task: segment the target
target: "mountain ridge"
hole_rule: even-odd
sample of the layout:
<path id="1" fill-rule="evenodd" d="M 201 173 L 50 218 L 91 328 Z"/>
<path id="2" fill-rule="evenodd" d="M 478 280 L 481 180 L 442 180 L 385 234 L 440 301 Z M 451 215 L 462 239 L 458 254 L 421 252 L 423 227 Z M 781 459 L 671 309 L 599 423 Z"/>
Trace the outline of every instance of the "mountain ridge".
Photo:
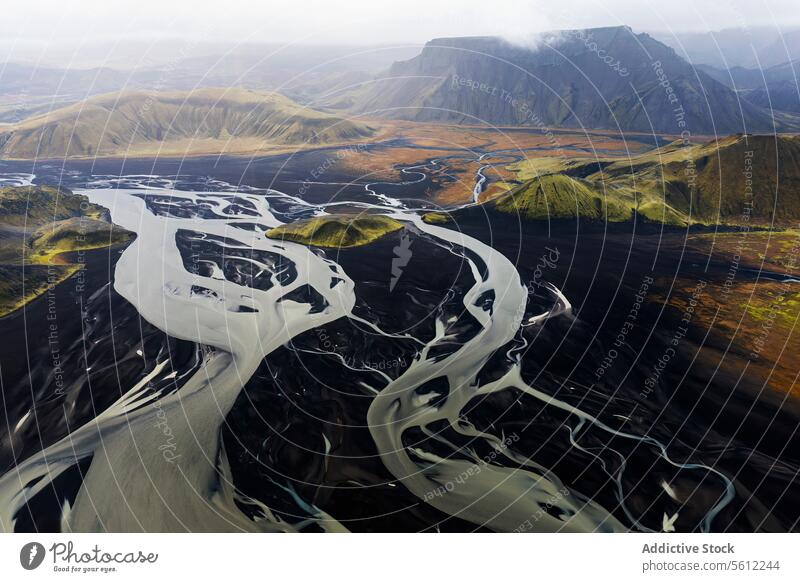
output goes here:
<path id="1" fill-rule="evenodd" d="M 594 221 L 622 222 L 633 219 L 635 213 L 647 220 L 675 226 L 694 224 L 711 225 L 793 227 L 800 221 L 800 136 L 739 135 L 716 139 L 704 144 L 676 142 L 629 158 L 585 161 L 573 160 L 554 165 L 485 204 L 484 208 L 529 219 L 580 219 Z"/>
<path id="2" fill-rule="evenodd" d="M 0 155 L 7 158 L 63 158 L 126 155 L 191 155 L 197 153 L 237 153 L 258 151 L 262 147 L 323 145 L 373 137 L 376 132 L 374 127 L 302 106 L 281 94 L 235 89 L 211 89 L 186 92 L 174 91 L 163 92 L 134 90 L 103 94 L 23 121 L 0 130 Z"/>
<path id="3" fill-rule="evenodd" d="M 645 33 L 636 34 L 628 26 L 546 32 L 535 46 L 527 47 L 511 43 L 498 37 L 456 37 L 430 40 L 416 58 L 394 63 L 384 77 L 326 104 L 362 114 L 419 121 L 439 121 L 496 125 L 551 126 L 681 134 L 684 128 L 678 121 L 675 108 L 683 106 L 685 127 L 695 134 L 716 134 L 746 131 L 769 131 L 791 125 L 784 119 L 774 120 L 764 108 L 739 99 L 735 91 L 685 61 L 674 50 Z"/>

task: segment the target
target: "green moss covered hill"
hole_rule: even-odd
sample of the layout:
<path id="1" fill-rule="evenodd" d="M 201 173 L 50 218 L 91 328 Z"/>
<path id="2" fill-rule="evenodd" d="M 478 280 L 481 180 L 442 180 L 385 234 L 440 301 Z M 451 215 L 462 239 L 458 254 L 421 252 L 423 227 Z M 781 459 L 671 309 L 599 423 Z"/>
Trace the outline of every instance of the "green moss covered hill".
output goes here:
<path id="1" fill-rule="evenodd" d="M 100 248 L 128 240 L 131 234 L 109 223 L 105 208 L 89 203 L 85 196 L 73 194 L 67 190 L 45 186 L 0 187 L 0 317 L 9 314 L 76 272 L 82 266 L 69 262 L 62 253 Z"/>
<path id="2" fill-rule="evenodd" d="M 0 129 L 0 157 L 18 159 L 110 156 L 187 155 L 210 153 L 237 153 L 252 152 L 271 147 L 333 144 L 368 138 L 376 132 L 373 127 L 305 107 L 280 94 L 236 89 L 205 88 L 187 92 L 129 91 L 101 95 Z"/>
<path id="3" fill-rule="evenodd" d="M 613 158 L 587 161 L 546 158 L 520 162 L 513 167 L 524 181 L 509 192 L 487 203 L 488 207 L 503 213 L 514 214 L 526 219 L 579 219 L 618 222 L 632 219 L 635 213 L 645 220 L 677 226 L 692 224 L 748 224 L 781 227 L 796 226 L 800 218 L 800 136 L 735 135 L 701 144 L 682 144 L 677 142 L 630 158 Z"/>
<path id="4" fill-rule="evenodd" d="M 403 228 L 402 223 L 386 216 L 370 215 L 351 216 L 347 215 L 330 215 L 303 220 L 288 224 L 269 230 L 266 234 L 268 238 L 287 240 L 303 244 L 327 248 L 346 248 L 360 246 L 371 243 L 385 235 Z"/>

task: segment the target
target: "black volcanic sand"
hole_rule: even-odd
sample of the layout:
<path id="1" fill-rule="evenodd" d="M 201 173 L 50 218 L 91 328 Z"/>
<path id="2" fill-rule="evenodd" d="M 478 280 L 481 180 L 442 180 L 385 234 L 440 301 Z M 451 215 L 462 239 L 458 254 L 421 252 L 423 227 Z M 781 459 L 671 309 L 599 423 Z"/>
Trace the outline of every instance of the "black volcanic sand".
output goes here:
<path id="1" fill-rule="evenodd" d="M 375 391 L 386 385 L 381 373 L 395 379 L 409 366 L 419 344 L 407 339 L 386 339 L 356 320 L 339 320 L 330 325 L 300 335 L 291 344 L 272 353 L 244 389 L 229 416 L 224 436 L 235 480 L 245 494 L 263 500 L 280 513 L 280 491 L 275 492 L 273 481 L 284 482 L 353 531 L 420 531 L 438 528 L 442 531 L 471 531 L 477 526 L 450 517 L 419 501 L 387 473 L 377 455 L 364 418 Z M 421 238 L 411 244 L 418 264 L 404 272 L 394 288 L 390 290 L 391 262 L 400 233 L 394 233 L 367 247 L 334 251 L 330 254 L 356 282 L 357 305 L 354 314 L 376 323 L 387 333 L 409 333 L 426 341 L 433 338 L 436 314 L 462 314 L 464 292 L 472 281 L 466 262 Z M 448 330 L 463 340 L 478 330 L 463 318 Z M 456 341 L 442 346 L 441 354 L 458 347 Z M 288 520 L 294 517 L 289 506 L 283 514 Z M 325 456 L 326 439 L 331 453 Z M 334 352 L 321 357 L 317 352 Z M 408 300 L 413 291 L 415 302 Z"/>
<path id="2" fill-rule="evenodd" d="M 142 319 L 132 305 L 116 293 L 109 281 L 124 245 L 85 252 L 85 269 L 12 314 L 0 319 L 0 335 L 7 339 L 0 354 L 4 414 L 1 420 L 0 465 L 3 473 L 10 472 L 17 463 L 66 436 L 71 431 L 87 423 L 116 401 L 161 361 L 170 360 L 167 368 L 178 372 L 176 379 L 152 384 L 151 390 L 169 392 L 178 389 L 188 372 L 199 366 L 196 345 L 169 337 Z M 47 488 L 29 502 L 29 510 L 23 509 L 17 516 L 15 531 L 59 531 L 61 509 L 65 500 L 73 501 L 83 472 L 88 468 L 91 459 L 86 459 L 56 479 L 52 488 Z M 32 407 L 34 412 L 17 428 L 18 423 Z"/>
<path id="3" fill-rule="evenodd" d="M 683 314 L 652 300 L 659 293 L 666 296 L 675 277 L 710 281 L 726 277 L 728 264 L 711 264 L 705 272 L 706 256 L 680 253 L 685 231 L 663 232 L 651 225 L 619 225 L 609 232 L 601 226 L 550 224 L 527 224 L 523 236 L 514 217 L 492 217 L 491 233 L 479 212 L 459 216 L 458 227 L 501 250 L 518 264 L 522 278 L 531 291 L 528 317 L 546 311 L 552 299 L 535 284 L 552 280 L 573 303 L 577 318 L 562 317 L 528 329 L 512 346 L 524 353 L 524 376 L 532 385 L 593 415 L 614 429 L 651 437 L 665 446 L 672 461 L 708 465 L 733 480 L 737 496 L 713 521 L 713 531 L 782 531 L 794 529 L 800 513 L 797 446 L 798 408 L 744 378 L 733 378 L 708 357 L 706 331 L 693 324 L 651 391 L 644 390 L 646 380 L 671 343 Z M 258 497 L 271 480 L 284 481 L 355 531 L 472 531 L 475 526 L 439 514 L 409 494 L 381 465 L 364 422 L 371 395 L 365 385 L 379 389 L 383 382 L 374 371 L 352 371 L 368 359 L 385 363 L 382 370 L 392 378 L 400 374 L 416 352 L 414 343 L 376 336 L 357 322 L 340 321 L 297 338 L 292 344 L 296 350 L 337 352 L 324 357 L 283 349 L 269 356 L 256 378 L 249 382 L 231 413 L 225 437 L 237 482 L 247 494 Z M 620 520 L 660 530 L 664 513 L 681 513 L 675 528 L 687 531 L 698 529 L 704 516 L 725 494 L 722 478 L 709 471 L 678 469 L 660 457 L 657 445 L 614 436 L 596 428 L 583 428 L 576 439 L 584 452 L 570 445 L 568 428 L 576 429 L 577 419 L 512 389 L 472 403 L 465 415 L 477 428 L 499 435 L 520 434 L 519 451 L 555 471 L 565 483 L 612 509 Z M 460 258 L 444 255 L 422 238 L 413 238 L 412 257 L 393 293 L 388 290 L 394 235 L 371 246 L 331 254 L 358 283 L 359 309 L 355 312 L 395 333 L 411 328 L 416 337 L 430 338 L 434 313 L 457 314 L 464 310 L 460 300 L 471 281 Z M 632 330 L 605 375 L 595 375 L 625 320 L 645 277 L 654 277 Z M 484 382 L 498 377 L 507 367 L 504 348 L 482 373 Z M 673 501 L 662 486 L 662 480 L 675 488 L 683 503 Z M 622 491 L 632 518 L 619 508 L 617 487 Z M 610 478 L 624 460 L 626 466 L 620 484 Z M 426 436 L 406 434 L 406 445 L 414 446 Z M 429 427 L 455 440 L 447 427 Z M 458 333 L 471 334 L 468 320 Z M 397 310 L 398 293 L 405 310 Z"/>
<path id="4" fill-rule="evenodd" d="M 597 369 L 613 347 L 647 276 L 655 280 L 646 293 L 646 298 L 667 297 L 676 278 L 695 281 L 724 281 L 730 265 L 683 249 L 686 232 L 646 224 L 605 226 L 546 223 L 520 225 L 515 217 L 492 216 L 489 224 L 483 213 L 475 209 L 458 218 L 461 229 L 501 250 L 519 265 L 523 283 L 535 282 L 542 257 L 559 256 L 554 269 L 539 268 L 573 302 L 577 321 L 555 320 L 540 330 L 533 330 L 524 368 L 526 379 L 541 389 L 600 417 L 606 424 L 653 437 L 666 445 L 673 460 L 706 464 L 728 475 L 735 482 L 737 499 L 715 519 L 714 529 L 729 531 L 780 530 L 796 528 L 800 510 L 797 501 L 800 490 L 797 428 L 800 414 L 797 403 L 747 377 L 730 374 L 732 360 L 746 358 L 747 349 L 731 349 L 719 366 L 721 338 L 690 320 L 686 337 L 674 343 L 686 314 L 660 302 L 645 302 L 614 362 L 598 379 Z M 630 477 L 662 471 L 666 482 L 691 493 L 696 486 L 670 478 L 670 468 L 631 462 L 644 446 L 640 444 L 627 452 Z M 672 346 L 676 353 L 666 364 L 653 391 L 645 389 L 656 364 Z M 707 489 L 717 487 L 718 480 L 708 477 L 686 504 L 703 503 L 698 497 L 717 495 Z M 647 481 L 622 484 L 633 500 L 641 487 L 658 485 L 651 476 Z M 498 402 L 490 410 L 487 421 L 504 411 L 509 403 Z M 652 515 L 643 522 L 658 529 L 662 515 Z M 583 473 L 579 463 L 580 481 L 596 478 L 599 472 Z M 583 438 L 598 438 L 596 429 Z M 475 411 L 487 414 L 482 408 L 492 403 L 484 403 Z M 624 425 L 616 415 L 631 418 Z M 540 444 L 544 434 L 533 439 Z M 619 438 L 613 448 L 621 448 Z"/>

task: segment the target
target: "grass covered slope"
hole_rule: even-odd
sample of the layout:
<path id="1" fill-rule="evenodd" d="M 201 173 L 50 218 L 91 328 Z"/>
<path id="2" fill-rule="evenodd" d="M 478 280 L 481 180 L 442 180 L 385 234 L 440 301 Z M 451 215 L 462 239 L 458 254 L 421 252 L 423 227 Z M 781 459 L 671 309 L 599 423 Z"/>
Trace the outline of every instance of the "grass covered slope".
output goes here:
<path id="1" fill-rule="evenodd" d="M 740 224 L 747 221 L 762 225 L 791 225 L 800 219 L 800 137 L 780 135 L 735 135 L 700 144 L 682 145 L 672 144 L 625 161 L 617 161 L 604 166 L 602 171 L 590 175 L 589 179 L 603 180 L 607 184 L 636 188 L 653 198 L 659 198 L 694 222 L 709 224 Z"/>
<path id="2" fill-rule="evenodd" d="M 44 264 L 59 261 L 61 253 L 101 248 L 129 240 L 131 234 L 112 223 L 84 216 L 72 218 L 41 227 L 32 236 L 29 243 L 30 251 L 27 258 L 31 263 Z"/>
<path id="3" fill-rule="evenodd" d="M 500 212 L 514 212 L 531 219 L 582 218 L 592 220 L 624 221 L 632 217 L 634 211 L 647 220 L 671 225 L 704 224 L 795 226 L 800 217 L 800 137 L 779 135 L 735 135 L 700 144 L 673 143 L 655 150 L 625 158 L 610 158 L 594 160 L 545 158 L 524 161 L 511 166 L 524 182 L 510 193 L 489 202 Z"/>
<path id="4" fill-rule="evenodd" d="M 509 192 L 502 195 L 490 203 L 498 211 L 511 214 L 516 214 L 528 219 L 564 219 L 577 217 L 594 220 L 625 221 L 631 217 L 631 201 L 627 201 L 621 196 L 608 196 L 594 184 L 560 174 L 551 174 L 530 180 Z"/>
<path id="5" fill-rule="evenodd" d="M 375 215 L 350 216 L 346 215 L 332 215 L 328 216 L 317 217 L 280 226 L 267 231 L 266 236 L 275 239 L 287 240 L 303 244 L 328 248 L 347 248 L 365 245 L 375 241 L 385 235 L 403 228 L 403 223 L 385 216 Z"/>
<path id="6" fill-rule="evenodd" d="M 137 155 L 253 152 L 265 147 L 294 145 L 343 143 L 372 136 L 376 130 L 367 125 L 304 107 L 281 94 L 257 92 L 241 89 L 212 89 L 183 92 L 129 91 L 102 95 L 23 121 L 0 131 L 0 156 L 19 159 Z"/>
<path id="7" fill-rule="evenodd" d="M 68 190 L 47 186 L 0 187 L 0 223 L 1 227 L 12 226 L 25 226 L 29 229 L 41 226 L 47 223 L 84 215 L 96 218 L 100 217 L 106 210 L 102 207 L 89 203 L 86 197 L 71 194 Z"/>
<path id="8" fill-rule="evenodd" d="M 66 190 L 43 186 L 0 188 L 0 316 L 7 315 L 71 276 L 80 269 L 81 265 L 73 263 L 63 257 L 63 253 L 101 248 L 129 240 L 130 233 L 108 222 L 105 209 L 89 202 L 85 196 L 73 194 Z"/>

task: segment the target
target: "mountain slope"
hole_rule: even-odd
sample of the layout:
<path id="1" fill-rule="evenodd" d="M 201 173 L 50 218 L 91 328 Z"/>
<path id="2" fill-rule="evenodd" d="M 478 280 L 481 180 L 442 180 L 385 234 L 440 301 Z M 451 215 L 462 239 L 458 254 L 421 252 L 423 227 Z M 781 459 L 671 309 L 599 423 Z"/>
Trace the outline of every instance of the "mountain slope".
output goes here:
<path id="1" fill-rule="evenodd" d="M 376 80 L 359 93 L 341 100 L 356 111 L 412 120 L 511 125 L 605 128 L 650 132 L 681 133 L 685 128 L 693 134 L 731 133 L 743 130 L 743 117 L 748 131 L 770 131 L 774 129 L 771 117 L 763 108 L 739 100 L 735 92 L 678 57 L 675 51 L 645 34 L 634 34 L 629 27 L 611 27 L 591 30 L 550 33 L 534 48 L 520 47 L 494 37 L 437 39 L 428 43 L 420 55 L 411 60 L 395 63 L 383 79 Z M 675 110 L 682 106 L 685 114 L 681 120 Z"/>
<path id="2" fill-rule="evenodd" d="M 765 69 L 736 67 L 728 69 L 720 69 L 708 66 L 699 67 L 712 77 L 735 90 L 739 91 L 743 99 L 755 105 L 769 110 L 773 110 L 796 113 L 800 113 L 800 86 L 798 82 L 800 75 L 800 61 L 791 61 Z"/>
<path id="3" fill-rule="evenodd" d="M 765 225 L 776 224 L 788 225 L 800 219 L 800 138 L 795 136 L 737 135 L 712 141 L 706 144 L 685 147 L 669 146 L 641 157 L 641 165 L 636 168 L 636 176 L 640 182 L 654 182 L 665 197 L 668 204 L 696 220 L 709 223 L 741 224 L 747 222 Z M 604 168 L 604 172 L 614 180 L 631 179 L 630 164 L 618 164 Z M 693 161 L 696 177 L 692 178 L 687 161 Z"/>
<path id="4" fill-rule="evenodd" d="M 566 160 L 549 168 L 548 172 L 528 180 L 510 192 L 487 203 L 486 207 L 532 219 L 558 218 L 618 221 L 632 218 L 634 211 L 647 220 L 673 225 L 684 225 L 688 223 L 775 226 L 795 226 L 800 218 L 800 137 L 736 135 L 701 144 L 683 145 L 679 142 L 630 158 L 586 162 Z M 525 163 L 516 167 L 524 174 Z"/>
<path id="5" fill-rule="evenodd" d="M 60 256 L 65 252 L 101 248 L 129 240 L 130 233 L 110 223 L 106 209 L 89 202 L 85 196 L 74 194 L 65 189 L 45 186 L 0 187 L 0 317 L 7 315 L 78 271 L 82 267 Z"/>
<path id="6" fill-rule="evenodd" d="M 695 65 L 710 65 L 721 69 L 741 67 L 752 69 L 765 69 L 800 57 L 800 30 L 794 30 L 773 26 L 748 26 L 744 27 L 730 28 L 707 32 L 696 32 L 652 31 L 653 36 L 665 44 L 674 48 L 677 52 Z"/>
<path id="7" fill-rule="evenodd" d="M 0 155 L 9 158 L 46 158 L 162 154 L 181 154 L 256 151 L 262 147 L 338 143 L 371 136 L 375 131 L 372 127 L 303 107 L 280 94 L 255 92 L 239 89 L 203 89 L 190 92 L 160 92 L 132 91 L 99 96 L 14 125 L 0 132 Z"/>
<path id="8" fill-rule="evenodd" d="M 756 105 L 781 111 L 795 113 L 800 113 L 800 88 L 794 80 L 772 81 L 767 86 L 748 90 L 743 93 L 744 99 Z"/>
<path id="9" fill-rule="evenodd" d="M 578 178 L 564 174 L 547 174 L 526 181 L 510 191 L 484 204 L 489 208 L 499 212 L 530 220 L 575 220 L 599 222 L 624 222 L 633 219 L 635 213 L 645 220 L 676 226 L 685 226 L 689 221 L 688 216 L 672 207 L 660 196 L 632 188 L 625 184 L 605 183 L 601 181 Z"/>
<path id="10" fill-rule="evenodd" d="M 552 174 L 539 177 L 526 182 L 489 203 L 498 211 L 510 214 L 516 214 L 529 219 L 560 219 L 577 217 L 593 220 L 624 221 L 631 217 L 630 207 L 614 196 L 607 196 L 598 185 L 561 174 Z"/>

